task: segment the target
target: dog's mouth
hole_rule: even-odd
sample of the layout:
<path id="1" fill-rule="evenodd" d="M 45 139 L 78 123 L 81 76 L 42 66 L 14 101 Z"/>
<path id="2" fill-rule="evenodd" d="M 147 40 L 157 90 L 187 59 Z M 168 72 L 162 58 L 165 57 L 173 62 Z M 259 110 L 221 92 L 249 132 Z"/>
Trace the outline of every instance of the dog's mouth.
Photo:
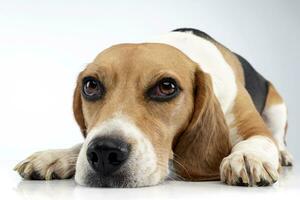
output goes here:
<path id="1" fill-rule="evenodd" d="M 132 172 L 132 171 L 127 169 L 129 169 L 129 167 L 125 167 L 122 171 L 115 173 L 109 176 L 104 176 L 94 171 L 90 171 L 90 170 L 86 173 L 85 173 L 84 177 L 79 178 L 75 176 L 75 179 L 78 184 L 89 187 L 100 187 L 121 188 L 129 188 L 144 187 L 156 185 L 160 183 L 164 180 L 164 177 L 161 177 L 161 174 L 157 171 L 154 172 L 149 175 L 141 176 L 141 173 L 137 172 L 137 174 Z"/>
<path id="2" fill-rule="evenodd" d="M 92 172 L 88 174 L 87 174 L 85 178 L 84 185 L 88 186 L 89 187 L 103 187 L 120 188 L 135 187 L 134 181 L 131 180 L 128 174 L 123 172 L 109 176 L 110 177 L 101 176 L 100 177 L 98 173 Z"/>

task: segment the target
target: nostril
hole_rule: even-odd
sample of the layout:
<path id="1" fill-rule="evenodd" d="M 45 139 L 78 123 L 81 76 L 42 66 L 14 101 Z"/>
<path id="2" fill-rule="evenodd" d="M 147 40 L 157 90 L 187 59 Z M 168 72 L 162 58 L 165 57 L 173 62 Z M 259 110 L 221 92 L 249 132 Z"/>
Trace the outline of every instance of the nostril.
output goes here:
<path id="1" fill-rule="evenodd" d="M 114 165 L 118 165 L 122 162 L 118 160 L 118 154 L 115 152 L 113 152 L 108 155 L 108 160 L 110 164 Z"/>
<path id="2" fill-rule="evenodd" d="M 99 159 L 96 153 L 95 152 L 91 152 L 90 155 L 90 159 L 93 163 L 97 163 L 99 160 Z"/>
<path id="3" fill-rule="evenodd" d="M 108 154 L 108 162 L 109 164 L 117 166 L 122 164 L 127 158 L 127 152 L 124 152 L 116 150 L 117 151 L 113 151 Z"/>

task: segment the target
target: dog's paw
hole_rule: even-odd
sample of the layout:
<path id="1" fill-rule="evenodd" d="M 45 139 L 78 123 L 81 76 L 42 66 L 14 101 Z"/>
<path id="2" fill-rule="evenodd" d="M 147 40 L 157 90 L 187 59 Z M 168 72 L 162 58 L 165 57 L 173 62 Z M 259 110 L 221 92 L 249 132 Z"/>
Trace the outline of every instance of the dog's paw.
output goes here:
<path id="1" fill-rule="evenodd" d="M 271 163 L 261 161 L 255 154 L 251 153 L 234 152 L 228 156 L 229 157 L 224 158 L 220 166 L 220 170 L 221 180 L 225 183 L 230 185 L 243 186 L 266 186 L 270 185 L 274 183 L 278 180 L 278 173 L 277 168 L 273 167 Z"/>
<path id="2" fill-rule="evenodd" d="M 280 162 L 282 166 L 292 166 L 293 164 L 293 158 L 291 154 L 286 150 L 282 150 L 284 151 L 280 151 Z"/>
<path id="3" fill-rule="evenodd" d="M 37 152 L 32 155 L 15 166 L 14 170 L 17 171 L 24 179 L 39 180 L 63 179 L 71 178 L 75 173 L 75 166 L 77 158 L 77 154 L 75 154 L 69 149 L 64 149 L 60 150 L 52 150 Z"/>

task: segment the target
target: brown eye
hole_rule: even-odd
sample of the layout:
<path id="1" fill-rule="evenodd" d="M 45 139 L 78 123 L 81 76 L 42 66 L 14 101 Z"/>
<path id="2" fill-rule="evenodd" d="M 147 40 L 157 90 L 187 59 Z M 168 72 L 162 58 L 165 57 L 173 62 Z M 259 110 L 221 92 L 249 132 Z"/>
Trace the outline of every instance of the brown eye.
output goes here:
<path id="1" fill-rule="evenodd" d="M 158 101 L 166 101 L 171 99 L 178 95 L 179 91 L 179 88 L 175 80 L 171 78 L 164 78 L 164 79 L 160 81 L 148 91 L 148 96 L 152 99 Z"/>
<path id="2" fill-rule="evenodd" d="M 169 95 L 173 94 L 176 90 L 176 88 L 175 84 L 171 83 L 173 82 L 166 81 L 161 83 L 160 83 L 156 89 L 157 95 L 161 95 L 159 96 L 165 95 Z"/>
<path id="3" fill-rule="evenodd" d="M 88 100 L 92 101 L 100 99 L 103 95 L 104 95 L 105 91 L 103 84 L 100 81 L 93 77 L 87 77 L 83 79 L 83 85 L 82 92 L 84 97 Z"/>

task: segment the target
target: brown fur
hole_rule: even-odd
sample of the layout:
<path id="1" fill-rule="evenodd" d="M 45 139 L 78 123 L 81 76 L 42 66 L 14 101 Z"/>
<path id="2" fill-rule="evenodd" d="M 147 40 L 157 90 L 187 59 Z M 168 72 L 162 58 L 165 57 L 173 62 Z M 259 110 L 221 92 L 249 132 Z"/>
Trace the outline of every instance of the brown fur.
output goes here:
<path id="1" fill-rule="evenodd" d="M 234 73 L 237 80 L 238 81 L 244 85 L 245 85 L 244 73 L 240 62 L 239 60 L 230 50 L 214 40 L 215 41 L 212 41 L 218 49 L 222 54 L 227 63 L 230 65 Z"/>
<path id="2" fill-rule="evenodd" d="M 265 105 L 267 108 L 272 106 L 273 105 L 281 104 L 283 103 L 283 99 L 282 98 L 273 85 L 273 84 L 270 83 L 269 86 L 269 90 Z"/>
<path id="3" fill-rule="evenodd" d="M 261 135 L 266 136 L 272 138 L 272 135 L 259 113 L 257 111 L 252 101 L 250 96 L 244 87 L 240 84 L 238 84 L 238 93 L 235 102 L 234 106 L 233 111 L 235 118 L 235 122 L 234 126 L 237 127 L 238 132 L 239 136 L 243 139 L 246 139 L 252 136 L 257 135 Z"/>
<path id="4" fill-rule="evenodd" d="M 187 180 L 197 181 L 198 180 L 212 180 L 219 179 L 219 167 L 222 160 L 225 157 L 230 153 L 230 147 L 228 135 L 228 129 L 220 106 L 213 92 L 212 85 L 209 75 L 206 74 L 198 70 L 195 75 L 195 84 L 194 111 L 193 116 L 188 127 L 177 139 L 174 144 L 174 151 L 176 162 L 174 162 L 176 168 L 181 177 L 185 178 Z"/>
<path id="5" fill-rule="evenodd" d="M 86 128 L 84 119 L 82 109 L 81 92 L 80 87 L 80 83 L 77 83 L 74 93 L 73 98 L 73 111 L 75 119 L 80 128 L 81 131 L 84 137 L 86 137 Z"/>

